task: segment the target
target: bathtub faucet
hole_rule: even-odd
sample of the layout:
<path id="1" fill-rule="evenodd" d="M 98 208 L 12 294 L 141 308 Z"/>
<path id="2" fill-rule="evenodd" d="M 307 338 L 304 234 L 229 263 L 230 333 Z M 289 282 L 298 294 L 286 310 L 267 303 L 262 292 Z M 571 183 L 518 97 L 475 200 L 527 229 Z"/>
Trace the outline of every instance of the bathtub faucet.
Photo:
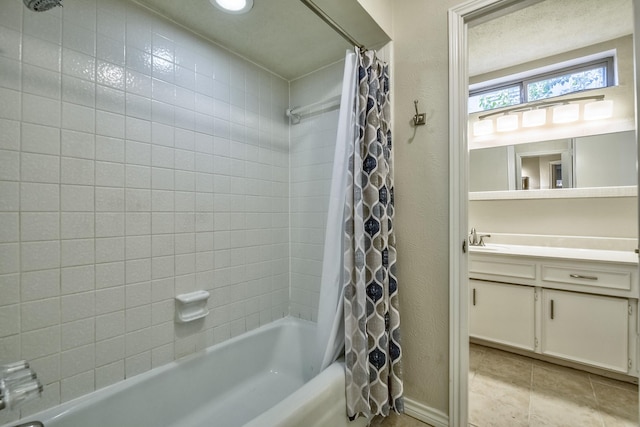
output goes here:
<path id="1" fill-rule="evenodd" d="M 6 408 L 10 410 L 17 409 L 25 403 L 41 395 L 43 388 L 35 373 L 30 369 L 29 364 L 25 361 L 20 361 L 0 366 L 0 410 Z"/>

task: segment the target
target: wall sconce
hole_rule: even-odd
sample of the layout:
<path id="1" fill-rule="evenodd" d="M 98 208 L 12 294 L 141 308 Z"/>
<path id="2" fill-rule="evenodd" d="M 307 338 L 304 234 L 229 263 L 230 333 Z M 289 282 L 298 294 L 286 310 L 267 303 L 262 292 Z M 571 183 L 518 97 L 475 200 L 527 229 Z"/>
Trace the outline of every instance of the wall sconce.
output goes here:
<path id="1" fill-rule="evenodd" d="M 591 102 L 584 105 L 584 111 L 583 116 L 584 120 L 595 120 L 609 118 L 613 116 L 613 100 L 601 100 L 599 101 Z"/>
<path id="2" fill-rule="evenodd" d="M 566 123 L 570 123 L 578 120 L 580 111 L 580 105 L 567 103 L 553 107 L 553 117 L 552 121 L 557 124 Z"/>
<path id="3" fill-rule="evenodd" d="M 473 123 L 473 136 L 484 136 L 492 134 L 494 131 L 493 119 L 485 119 L 483 120 L 478 120 Z"/>
<path id="4" fill-rule="evenodd" d="M 544 125 L 546 123 L 547 111 L 544 107 L 540 109 L 534 109 L 523 112 L 522 117 L 522 127 L 535 127 Z"/>
<path id="5" fill-rule="evenodd" d="M 498 132 L 506 132 L 516 130 L 519 124 L 518 114 L 506 114 L 503 116 L 501 116 L 496 119 L 496 127 Z"/>
<path id="6" fill-rule="evenodd" d="M 495 131 L 500 132 L 507 132 L 517 130 L 520 126 L 527 128 L 547 125 L 547 112 L 551 109 L 553 124 L 560 124 L 571 123 L 580 120 L 581 101 L 593 101 L 584 104 L 583 120 L 595 120 L 613 117 L 613 100 L 604 100 L 604 95 L 589 96 L 573 98 L 560 101 L 556 100 L 544 101 L 512 107 L 480 116 L 473 124 L 473 135 L 477 137 L 489 135 L 494 132 L 493 116 L 498 116 L 495 121 Z M 519 112 L 523 115 L 521 125 L 519 121 Z"/>

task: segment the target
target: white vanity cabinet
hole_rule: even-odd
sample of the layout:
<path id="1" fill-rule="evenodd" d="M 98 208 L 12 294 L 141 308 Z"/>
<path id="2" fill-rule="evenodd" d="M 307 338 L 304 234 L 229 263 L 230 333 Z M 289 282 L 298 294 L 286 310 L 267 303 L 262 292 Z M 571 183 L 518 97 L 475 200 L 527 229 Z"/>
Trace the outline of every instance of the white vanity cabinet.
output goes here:
<path id="1" fill-rule="evenodd" d="M 629 349 L 628 335 L 629 327 L 629 301 L 623 298 L 564 291 L 545 289 L 542 292 L 542 310 L 541 353 L 624 373 L 628 371 Z"/>
<path id="2" fill-rule="evenodd" d="M 497 245 L 485 248 L 471 248 L 469 260 L 469 337 L 580 364 L 638 377 L 637 354 L 638 331 L 640 324 L 637 312 L 639 291 L 636 255 L 630 252 L 578 250 Z"/>
<path id="3" fill-rule="evenodd" d="M 535 288 L 528 286 L 523 286 L 475 280 L 471 279 L 469 283 L 470 298 L 469 315 L 469 331 L 472 336 L 486 340 L 490 340 L 506 345 L 533 351 L 535 347 Z"/>

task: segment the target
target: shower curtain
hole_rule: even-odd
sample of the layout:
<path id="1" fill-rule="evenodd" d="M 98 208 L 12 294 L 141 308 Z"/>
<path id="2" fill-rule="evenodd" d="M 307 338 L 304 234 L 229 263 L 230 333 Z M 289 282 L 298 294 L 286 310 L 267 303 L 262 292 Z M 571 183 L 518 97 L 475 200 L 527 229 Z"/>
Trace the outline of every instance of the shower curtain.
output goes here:
<path id="1" fill-rule="evenodd" d="M 390 409 L 403 412 L 399 306 L 396 273 L 393 191 L 393 154 L 390 124 L 389 83 L 388 66 L 377 58 L 375 52 L 358 50 L 347 54 L 330 202 L 318 320 L 320 347 L 325 344 L 321 369 L 329 365 L 344 347 L 346 373 L 347 415 L 353 419 L 360 415 L 388 415 Z M 343 237 L 337 238 L 338 227 Z"/>

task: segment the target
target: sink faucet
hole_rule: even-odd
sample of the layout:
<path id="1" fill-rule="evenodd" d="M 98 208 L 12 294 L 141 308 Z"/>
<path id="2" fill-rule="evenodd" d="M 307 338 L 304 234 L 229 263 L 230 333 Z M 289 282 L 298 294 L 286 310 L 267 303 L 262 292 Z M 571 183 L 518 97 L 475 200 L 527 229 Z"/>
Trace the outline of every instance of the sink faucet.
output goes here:
<path id="1" fill-rule="evenodd" d="M 471 246 L 485 246 L 484 238 L 486 237 L 488 238 L 492 236 L 489 234 L 479 234 L 477 233 L 475 228 L 471 228 L 471 230 L 468 239 L 470 247 Z"/>

